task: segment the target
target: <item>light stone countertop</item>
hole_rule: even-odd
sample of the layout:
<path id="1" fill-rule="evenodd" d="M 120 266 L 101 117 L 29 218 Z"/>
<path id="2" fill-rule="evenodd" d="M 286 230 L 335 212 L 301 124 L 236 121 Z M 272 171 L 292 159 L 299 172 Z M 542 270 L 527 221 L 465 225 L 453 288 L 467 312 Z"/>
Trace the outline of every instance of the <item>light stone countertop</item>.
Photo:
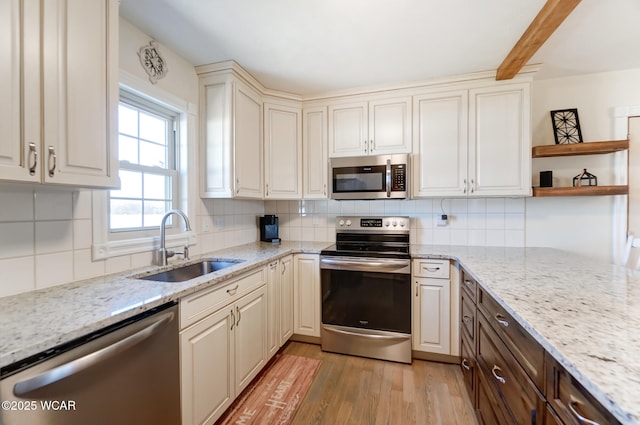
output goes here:
<path id="1" fill-rule="evenodd" d="M 557 250 L 545 248 L 495 248 L 452 246 L 412 245 L 410 254 L 414 257 L 440 258 L 458 260 L 498 302 L 553 356 L 608 409 L 624 424 L 640 424 L 640 273 Z M 257 242 L 210 253 L 200 257 L 235 258 L 244 262 L 207 276 L 180 283 L 166 283 L 138 280 L 132 277 L 157 272 L 156 266 L 125 273 L 77 282 L 0 299 L 0 368 L 45 350 L 181 297 L 218 283 L 290 253 L 318 253 L 331 242 L 284 242 L 279 245 Z"/>

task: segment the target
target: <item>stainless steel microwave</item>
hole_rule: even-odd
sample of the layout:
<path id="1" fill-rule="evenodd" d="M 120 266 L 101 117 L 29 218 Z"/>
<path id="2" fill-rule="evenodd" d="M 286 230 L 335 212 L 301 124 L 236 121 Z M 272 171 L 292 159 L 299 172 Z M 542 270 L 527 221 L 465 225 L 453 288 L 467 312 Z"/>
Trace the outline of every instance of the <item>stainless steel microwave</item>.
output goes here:
<path id="1" fill-rule="evenodd" d="M 330 199 L 346 200 L 369 199 L 403 199 L 409 197 L 409 154 L 404 154 L 334 158 L 330 159 Z"/>

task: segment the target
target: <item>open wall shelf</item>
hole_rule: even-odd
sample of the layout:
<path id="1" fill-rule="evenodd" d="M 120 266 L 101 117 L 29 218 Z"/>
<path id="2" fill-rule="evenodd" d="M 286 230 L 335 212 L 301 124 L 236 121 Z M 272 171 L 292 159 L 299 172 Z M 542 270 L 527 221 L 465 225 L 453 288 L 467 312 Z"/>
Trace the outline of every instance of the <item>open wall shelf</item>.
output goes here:
<path id="1" fill-rule="evenodd" d="M 532 158 L 573 156 L 584 155 L 607 154 L 629 149 L 629 140 L 617 140 L 615 141 L 609 141 L 569 144 L 549 145 L 536 146 L 532 148 Z M 595 196 L 618 195 L 628 195 L 628 185 L 614 185 L 612 186 L 594 186 L 572 187 L 533 187 L 533 197 L 539 197 L 564 196 Z"/>

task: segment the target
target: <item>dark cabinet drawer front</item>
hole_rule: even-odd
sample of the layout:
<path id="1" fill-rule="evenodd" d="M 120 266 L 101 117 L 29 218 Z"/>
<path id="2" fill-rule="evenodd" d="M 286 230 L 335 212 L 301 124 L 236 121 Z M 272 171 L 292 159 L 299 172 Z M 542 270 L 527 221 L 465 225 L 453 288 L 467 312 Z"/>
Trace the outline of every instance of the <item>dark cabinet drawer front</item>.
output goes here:
<path id="1" fill-rule="evenodd" d="M 551 356 L 547 354 L 547 368 L 548 372 L 547 381 L 546 396 L 549 403 L 565 424 L 570 425 L 588 423 L 587 420 L 602 425 L 618 425 L 619 423 L 606 409 L 586 391 L 582 385 L 578 382 L 558 363 Z"/>
<path id="2" fill-rule="evenodd" d="M 461 341 L 461 368 L 463 375 L 463 379 L 469 395 L 473 404 L 475 405 L 475 389 L 476 385 L 475 381 L 476 365 L 476 361 L 474 351 L 470 348 L 466 339 L 462 338 Z"/>
<path id="3" fill-rule="evenodd" d="M 476 302 L 477 283 L 475 279 L 470 276 L 466 270 L 462 269 L 461 278 L 461 286 L 465 292 L 466 291 L 470 298 L 473 304 L 477 303 Z"/>
<path id="4" fill-rule="evenodd" d="M 495 390 L 498 396 L 504 403 L 504 408 L 517 424 L 532 424 L 543 425 L 544 401 L 534 385 L 513 356 L 486 320 L 482 317 L 478 317 L 478 352 L 477 361 L 484 374 L 490 382 L 489 386 Z"/>
<path id="5" fill-rule="evenodd" d="M 461 309 L 460 324 L 463 334 L 468 340 L 470 343 L 471 347 L 475 349 L 476 344 L 475 339 L 476 313 L 476 309 L 474 304 L 469 300 L 467 295 L 463 293 L 461 296 Z"/>
<path id="6" fill-rule="evenodd" d="M 485 316 L 491 326 L 501 338 L 504 343 L 538 388 L 542 392 L 544 383 L 544 348 L 521 326 L 489 295 L 481 288 L 478 291 L 478 307 Z"/>
<path id="7" fill-rule="evenodd" d="M 504 413 L 502 404 L 491 384 L 488 377 L 484 375 L 483 371 L 478 369 L 477 374 L 478 378 L 477 383 L 478 402 L 477 407 L 477 416 L 481 425 L 519 425 L 512 421 L 511 416 L 504 416 Z"/>

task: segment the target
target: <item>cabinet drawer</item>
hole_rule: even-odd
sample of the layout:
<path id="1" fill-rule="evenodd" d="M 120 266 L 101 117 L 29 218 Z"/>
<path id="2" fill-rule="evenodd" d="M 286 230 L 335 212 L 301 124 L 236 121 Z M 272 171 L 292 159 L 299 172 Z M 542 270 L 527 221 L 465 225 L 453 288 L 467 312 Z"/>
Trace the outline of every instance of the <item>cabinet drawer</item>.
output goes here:
<path id="1" fill-rule="evenodd" d="M 539 389 L 542 391 L 544 382 L 544 373 L 543 369 L 544 361 L 544 350 L 540 344 L 532 338 L 530 334 L 521 326 L 489 295 L 482 288 L 478 288 L 478 307 L 485 316 L 490 325 L 500 337 L 509 350 Z"/>
<path id="2" fill-rule="evenodd" d="M 557 415 L 551 408 L 548 403 L 546 406 L 545 412 L 545 416 L 544 425 L 564 425 Z"/>
<path id="3" fill-rule="evenodd" d="M 245 294 L 250 292 L 262 285 L 266 283 L 266 267 L 260 267 L 249 272 L 238 278 L 224 282 L 209 289 L 205 289 L 189 296 L 182 298 L 180 302 L 180 328 L 183 329 L 223 307 L 235 301 Z"/>
<path id="4" fill-rule="evenodd" d="M 475 353 L 476 340 L 475 342 L 476 310 L 475 305 L 467 298 L 468 296 L 461 292 L 461 307 L 460 326 L 462 330 L 463 335 L 467 338 L 473 348 Z"/>
<path id="5" fill-rule="evenodd" d="M 481 315 L 478 319 L 478 353 L 477 358 L 478 364 L 490 382 L 488 386 L 495 392 L 497 400 L 502 400 L 505 412 L 512 417 L 517 424 L 531 424 L 542 425 L 544 417 L 544 400 L 525 372 L 486 320 Z"/>
<path id="6" fill-rule="evenodd" d="M 450 275 L 449 264 L 449 260 L 425 259 L 420 259 L 416 260 L 413 260 L 413 277 L 422 277 L 441 278 L 448 279 Z"/>
<path id="7" fill-rule="evenodd" d="M 592 396 L 585 390 L 583 386 L 572 377 L 557 361 L 547 354 L 547 372 L 546 395 L 548 401 L 552 408 L 566 425 L 576 425 L 590 423 L 595 423 L 603 425 L 619 425 L 620 423 Z"/>
<path id="8" fill-rule="evenodd" d="M 466 291 L 472 301 L 473 305 L 476 303 L 477 281 L 468 274 L 467 270 L 462 269 L 461 278 L 461 283 L 460 285 L 462 289 Z"/>
<path id="9" fill-rule="evenodd" d="M 506 416 L 500 400 L 492 387 L 488 377 L 484 375 L 483 371 L 479 367 L 477 370 L 477 397 L 478 401 L 476 409 L 477 416 L 481 425 L 520 425 L 514 423 L 510 416 Z"/>
<path id="10" fill-rule="evenodd" d="M 461 368 L 465 385 L 473 405 L 476 405 L 475 395 L 476 387 L 476 369 L 475 350 L 470 347 L 466 339 L 462 337 L 461 342 Z"/>

